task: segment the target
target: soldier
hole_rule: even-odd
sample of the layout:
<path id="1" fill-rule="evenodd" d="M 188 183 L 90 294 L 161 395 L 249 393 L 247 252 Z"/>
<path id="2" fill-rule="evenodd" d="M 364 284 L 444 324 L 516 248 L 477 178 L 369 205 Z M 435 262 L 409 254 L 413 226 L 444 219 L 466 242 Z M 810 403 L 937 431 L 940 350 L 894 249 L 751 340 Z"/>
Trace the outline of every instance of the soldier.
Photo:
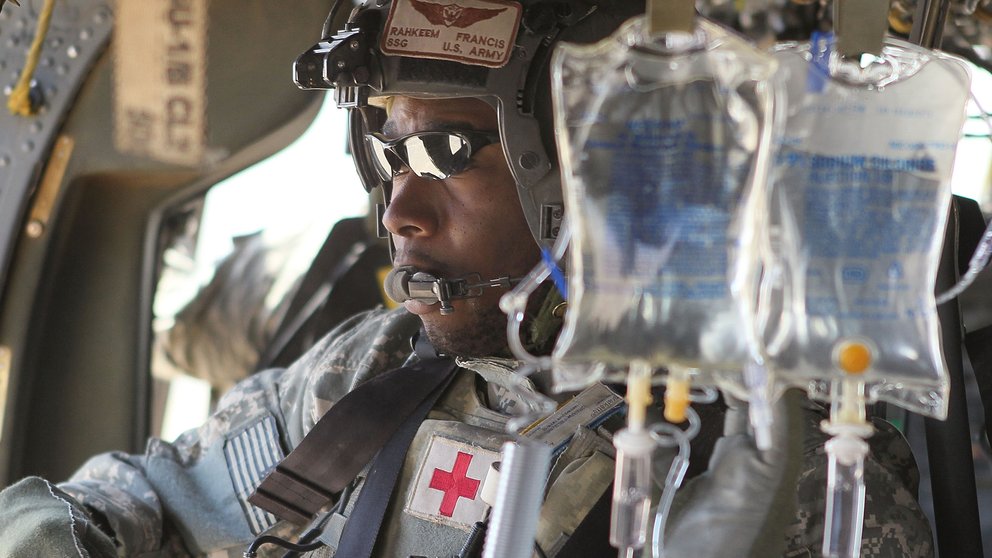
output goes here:
<path id="1" fill-rule="evenodd" d="M 484 288 L 458 299 L 458 279 L 473 275 L 484 280 L 525 275 L 540 259 L 539 246 L 553 242 L 561 195 L 555 163 L 547 67 L 555 40 L 590 41 L 604 37 L 637 10 L 633 2 L 505 2 L 501 0 L 461 0 L 443 5 L 424 0 L 368 3 L 351 14 L 349 28 L 336 35 L 324 29 L 324 41 L 297 61 L 296 81 L 307 88 L 336 86 L 339 103 L 352 108 L 351 143 L 358 171 L 367 187 L 382 189 L 386 206 L 381 219 L 395 247 L 392 295 L 407 299 L 402 310 L 374 310 L 345 321 L 288 369 L 264 371 L 243 381 L 227 394 L 208 423 L 170 443 L 152 439 L 144 455 L 106 454 L 92 458 L 65 484 L 30 477 L 0 493 L 0 556 L 238 556 L 250 546 L 248 554 L 281 555 L 288 549 L 348 557 L 466 556 L 475 523 L 485 523 L 490 511 L 482 487 L 505 439 L 508 418 L 527 411 L 528 392 L 551 393 L 547 378 L 539 375 L 521 389 L 506 343 L 506 319 L 497 304 L 506 287 Z M 807 403 L 803 416 L 784 402 L 778 410 L 774 449 L 759 453 L 746 433 L 746 410 L 733 403 L 708 470 L 688 485 L 677 503 L 667 539 L 669 556 L 804 556 L 817 554 L 822 534 L 825 460 L 817 423 L 819 411 Z M 605 429 L 579 428 L 554 464 L 537 527 L 535 556 L 609 556 L 604 508 L 614 473 L 608 421 Z M 915 465 L 898 433 L 886 428 L 871 440 L 864 556 L 930 556 L 930 531 L 914 499 Z M 549 351 L 561 322 L 553 309 L 562 301 L 548 288 L 529 319 L 529 349 Z M 407 430 L 394 481 L 375 471 L 388 467 L 385 448 Z M 440 287 L 435 301 L 409 292 L 419 279 Z M 703 440 L 720 436 L 724 420 L 707 420 Z M 805 441 L 796 439 L 798 425 L 807 426 Z"/>

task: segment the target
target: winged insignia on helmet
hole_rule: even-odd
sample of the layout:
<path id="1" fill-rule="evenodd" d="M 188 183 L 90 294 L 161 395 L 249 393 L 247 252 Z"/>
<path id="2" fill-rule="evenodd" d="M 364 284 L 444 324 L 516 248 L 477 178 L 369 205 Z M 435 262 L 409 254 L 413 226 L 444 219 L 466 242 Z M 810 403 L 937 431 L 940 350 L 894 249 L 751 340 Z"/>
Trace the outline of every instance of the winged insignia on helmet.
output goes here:
<path id="1" fill-rule="evenodd" d="M 6 0 L 0 0 L 0 10 L 2 10 Z M 19 6 L 20 6 L 18 0 L 8 0 L 13 4 Z"/>
<path id="2" fill-rule="evenodd" d="M 410 0 L 413 7 L 433 24 L 440 24 L 450 27 L 465 28 L 475 23 L 492 18 L 503 12 L 507 8 L 491 9 L 460 6 L 452 3 L 441 4 L 419 0 Z"/>

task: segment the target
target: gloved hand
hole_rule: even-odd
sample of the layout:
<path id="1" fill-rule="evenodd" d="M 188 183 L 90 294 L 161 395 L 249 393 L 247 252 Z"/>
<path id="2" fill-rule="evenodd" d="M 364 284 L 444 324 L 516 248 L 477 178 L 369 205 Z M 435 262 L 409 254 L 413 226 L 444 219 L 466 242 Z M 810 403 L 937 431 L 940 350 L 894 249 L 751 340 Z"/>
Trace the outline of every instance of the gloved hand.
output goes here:
<path id="1" fill-rule="evenodd" d="M 47 481 L 36 477 L 29 477 L 3 490 L 0 494 L 0 558 L 70 557 L 111 558 L 118 556 L 112 539 L 97 528 L 88 515 L 72 498 Z"/>
<path id="2" fill-rule="evenodd" d="M 748 408 L 746 403 L 729 398 L 723 437 L 718 440 L 706 472 L 691 480 L 677 493 L 667 525 L 665 540 L 665 558 L 765 558 L 783 556 L 785 540 L 785 527 L 795 518 L 796 502 L 796 484 L 802 458 L 802 415 L 799 390 L 790 390 L 773 406 L 772 447 L 766 451 L 759 451 L 748 433 Z"/>

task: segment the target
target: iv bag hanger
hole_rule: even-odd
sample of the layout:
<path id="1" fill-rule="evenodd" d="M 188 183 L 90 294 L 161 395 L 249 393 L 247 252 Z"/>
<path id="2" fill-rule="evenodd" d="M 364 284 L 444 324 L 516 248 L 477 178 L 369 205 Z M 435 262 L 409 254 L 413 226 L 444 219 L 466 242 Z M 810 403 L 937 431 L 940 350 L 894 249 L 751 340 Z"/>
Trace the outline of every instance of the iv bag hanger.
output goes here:
<path id="1" fill-rule="evenodd" d="M 646 12 L 648 25 L 648 35 L 658 35 L 675 32 L 692 33 L 694 28 L 695 18 L 695 0 L 647 0 Z"/>
<path id="2" fill-rule="evenodd" d="M 834 0 L 834 16 L 835 50 L 844 57 L 857 58 L 864 54 L 880 56 L 882 49 L 882 44 L 888 28 L 889 0 Z"/>

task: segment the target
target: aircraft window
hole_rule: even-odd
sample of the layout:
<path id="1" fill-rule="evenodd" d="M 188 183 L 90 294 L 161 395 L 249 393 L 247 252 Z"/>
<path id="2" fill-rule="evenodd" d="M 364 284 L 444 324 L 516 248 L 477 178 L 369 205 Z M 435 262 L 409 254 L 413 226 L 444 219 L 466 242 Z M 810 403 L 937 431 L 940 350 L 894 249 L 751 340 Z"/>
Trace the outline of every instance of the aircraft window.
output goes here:
<path id="1" fill-rule="evenodd" d="M 973 99 L 969 104 L 967 113 L 968 117 L 964 130 L 965 137 L 960 141 L 956 155 L 952 187 L 955 194 L 974 199 L 978 202 L 986 216 L 992 214 L 992 144 L 989 127 L 982 115 L 982 108 L 992 113 L 992 74 L 984 70 L 972 65 L 972 92 L 982 105 L 980 109 Z"/>
<path id="2" fill-rule="evenodd" d="M 307 269 L 334 224 L 342 218 L 367 215 L 368 201 L 346 149 L 346 115 L 328 95 L 314 122 L 294 143 L 267 159 L 211 187 L 202 198 L 193 199 L 171 213 L 163 227 L 161 271 L 153 303 L 153 341 L 151 367 L 153 379 L 152 434 L 168 440 L 206 420 L 212 402 L 238 380 L 252 372 L 259 355 L 285 310 L 287 297 Z"/>

